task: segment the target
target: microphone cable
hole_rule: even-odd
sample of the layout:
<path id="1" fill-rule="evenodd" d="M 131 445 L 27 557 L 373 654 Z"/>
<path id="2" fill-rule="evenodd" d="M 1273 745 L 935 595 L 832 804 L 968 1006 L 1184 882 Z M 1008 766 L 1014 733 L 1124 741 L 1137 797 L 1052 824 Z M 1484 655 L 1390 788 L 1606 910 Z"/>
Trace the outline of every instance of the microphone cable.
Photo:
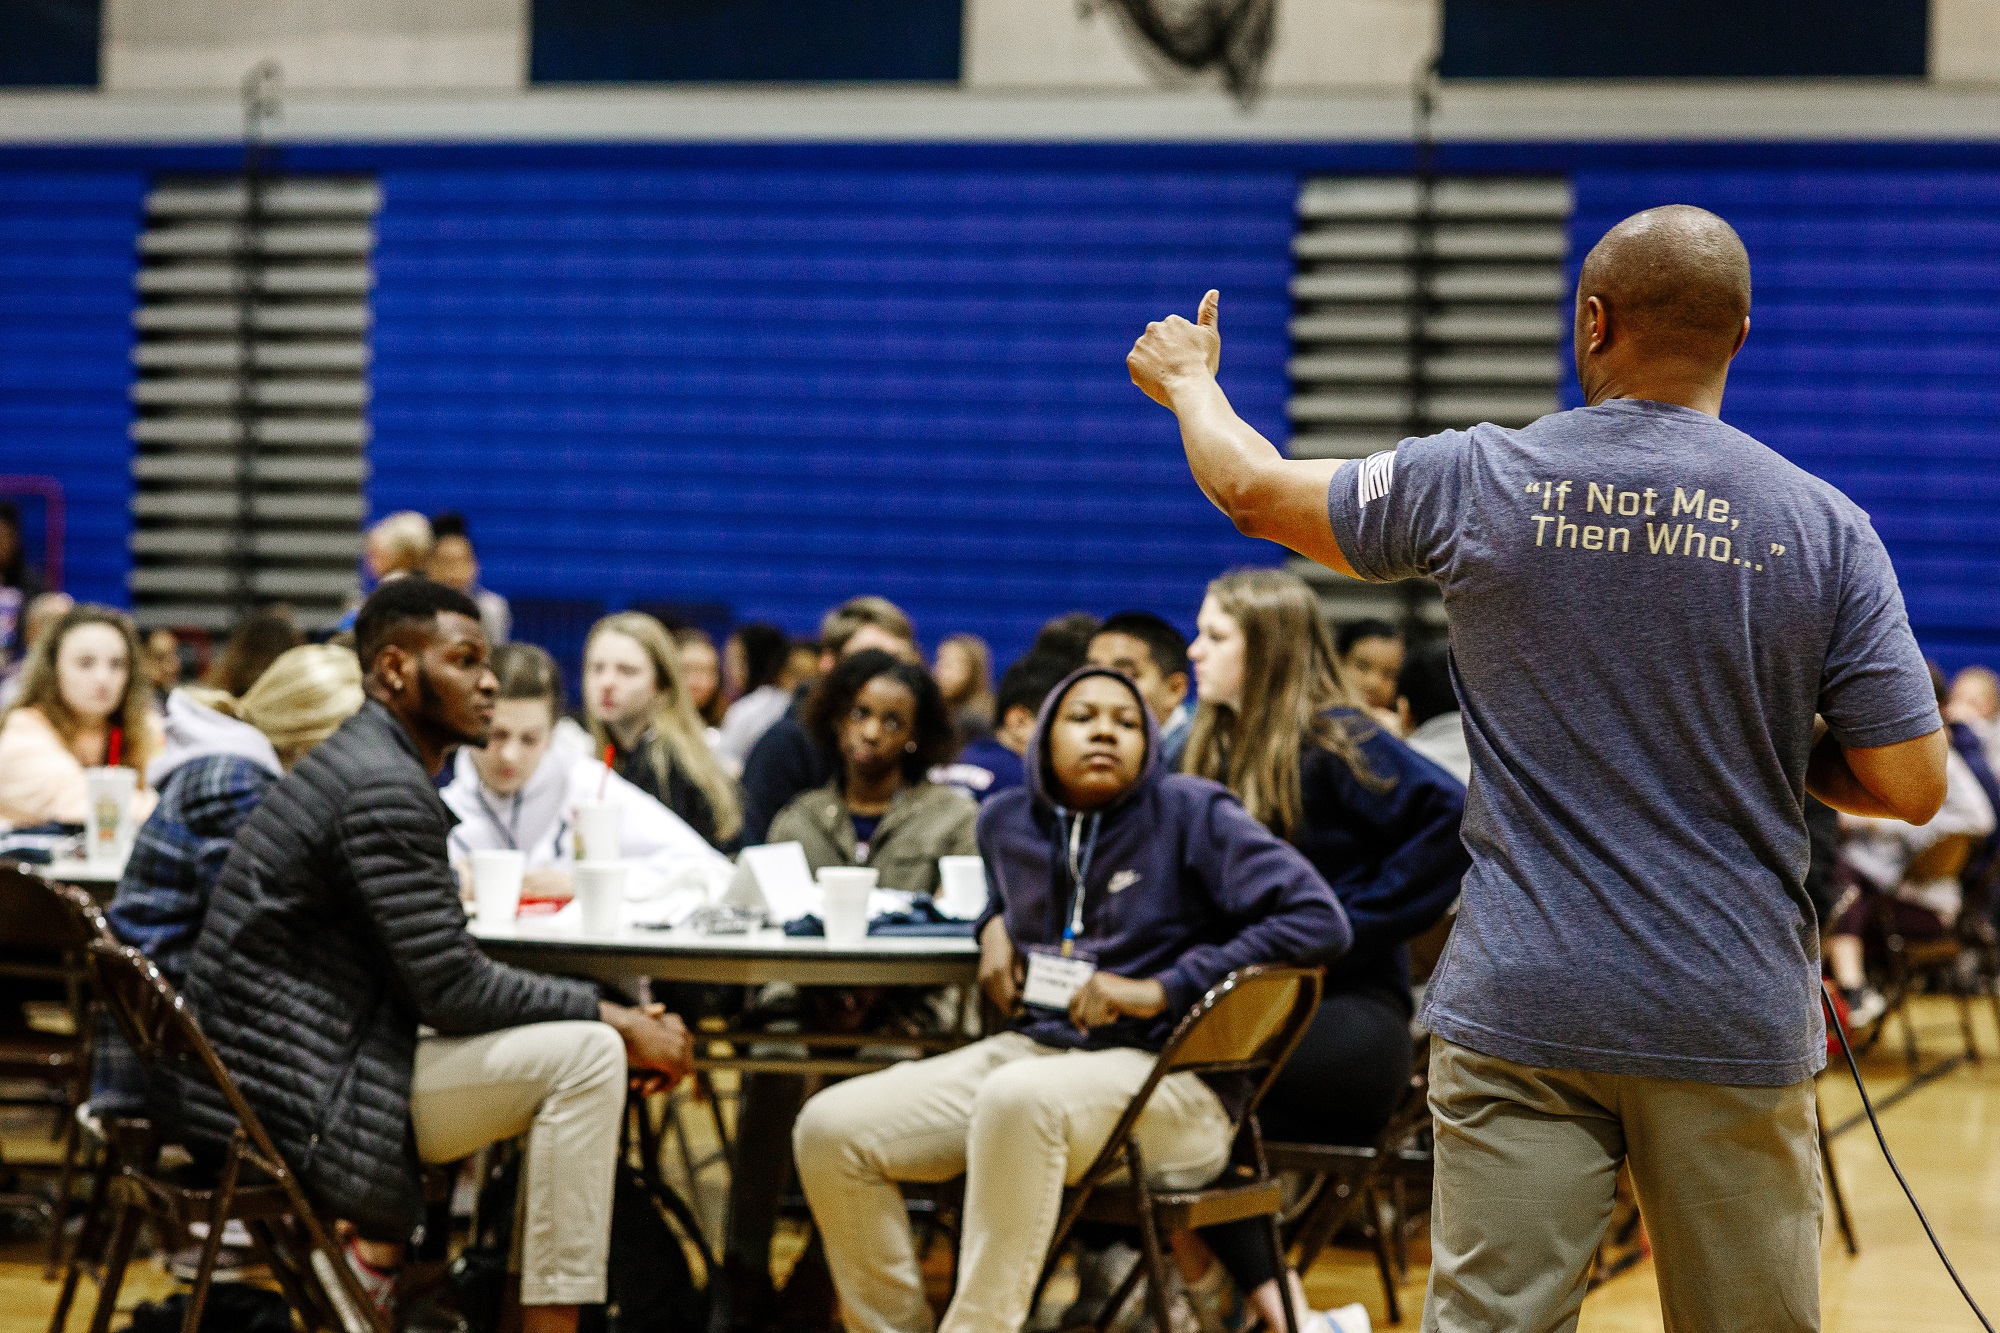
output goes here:
<path id="1" fill-rule="evenodd" d="M 1889 1147 L 1863 1079 L 1846 1031 L 1822 982 L 1822 1005 L 1837 1035 L 1869 1122 L 1885 1159 L 1922 1226 L 1932 1246 L 1961 1295 L 1987 1333 L 1996 1333 L 1995 1327 L 1969 1291 L 1942 1244 Z M 1825 1163 L 1823 1169 L 1831 1171 L 1831 1163 Z"/>

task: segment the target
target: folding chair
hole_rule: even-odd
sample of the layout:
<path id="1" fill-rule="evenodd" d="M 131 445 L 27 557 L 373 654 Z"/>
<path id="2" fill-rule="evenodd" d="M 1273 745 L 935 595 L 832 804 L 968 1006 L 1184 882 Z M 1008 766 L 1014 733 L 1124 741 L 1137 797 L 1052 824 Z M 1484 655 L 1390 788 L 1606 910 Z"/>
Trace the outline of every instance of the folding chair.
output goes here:
<path id="1" fill-rule="evenodd" d="M 1858 1239 L 1832 1154 L 1832 1141 L 1827 1128 L 1823 1103 L 1820 1098 L 1818 1081 L 1815 1079 L 1815 1097 L 1819 1144 L 1822 1158 L 1822 1172 L 1829 1197 L 1833 1205 L 1836 1223 L 1849 1257 L 1858 1257 Z"/>
<path id="2" fill-rule="evenodd" d="M 1384 1294 L 1387 1324 L 1402 1322 L 1398 1289 L 1404 1266 L 1398 1259 L 1396 1240 L 1401 1210 L 1385 1206 L 1384 1189 L 1404 1163 L 1406 1150 L 1429 1120 L 1426 1035 L 1418 1040 L 1418 1056 L 1405 1094 L 1372 1145 L 1333 1145 L 1273 1142 L 1265 1144 L 1266 1159 L 1272 1172 L 1294 1172 L 1308 1181 L 1303 1199 L 1280 1230 L 1294 1269 L 1303 1275 L 1332 1240 L 1357 1216 L 1364 1218 Z"/>
<path id="3" fill-rule="evenodd" d="M 1268 1219 L 1274 1258 L 1282 1268 L 1284 1254 L 1276 1223 L 1283 1206 L 1282 1186 L 1270 1173 L 1254 1114 L 1257 1105 L 1302 1036 L 1319 1004 L 1322 974 L 1316 969 L 1259 965 L 1230 974 L 1209 991 L 1178 1024 L 1144 1084 L 1077 1185 L 1065 1191 L 1064 1204 L 1030 1305 L 1038 1304 L 1072 1230 L 1084 1220 L 1138 1228 L 1144 1257 L 1104 1307 L 1098 1327 L 1111 1323 L 1144 1276 L 1156 1329 L 1170 1329 L 1165 1237 L 1179 1231 L 1259 1217 Z M 1251 1089 L 1236 1111 L 1230 1164 L 1216 1181 L 1201 1189 L 1158 1193 L 1149 1184 L 1135 1129 L 1162 1080 L 1176 1073 L 1237 1077 Z M 1290 1301 L 1286 1302 L 1287 1333 L 1298 1333 Z"/>
<path id="4" fill-rule="evenodd" d="M 243 1222 L 261 1261 L 268 1265 L 290 1306 L 312 1333 L 389 1333 L 274 1144 L 183 1001 L 143 953 L 108 939 L 91 943 L 86 955 L 96 996 L 156 1080 L 167 1068 L 220 1094 L 237 1123 L 215 1171 L 166 1166 L 159 1137 L 147 1121 L 128 1119 L 106 1123 L 114 1166 L 110 1179 L 111 1229 L 90 1333 L 107 1333 L 141 1221 L 149 1218 L 182 1235 L 198 1220 L 208 1227 L 185 1312 L 183 1333 L 196 1333 L 208 1297 L 227 1222 Z M 50 1328 L 55 1333 L 64 1330 L 81 1266 L 73 1263 L 66 1273 Z"/>
<path id="5" fill-rule="evenodd" d="M 1896 930 L 1892 908 L 1886 896 L 1878 901 L 1878 921 L 1888 962 L 1886 991 L 1887 1005 L 1865 1044 L 1871 1047 L 1893 1017 L 1900 1025 L 1908 1067 L 1914 1075 L 1922 1066 L 1915 1028 L 1907 1003 L 1922 982 L 1941 982 L 1954 998 L 1967 1060 L 1976 1064 L 1981 1058 L 1973 1023 L 1971 1001 L 1961 974 L 1964 959 L 1981 960 L 1981 949 L 1972 935 L 1984 920 L 1984 901 L 1977 892 L 1966 895 L 1952 931 L 1932 939 L 1908 939 Z M 1954 835 L 1944 838 L 1913 860 L 1905 875 L 1906 881 L 1955 877 L 1961 873 L 1981 839 L 1966 835 Z M 2000 1014 L 2000 999 L 1995 999 L 1996 1014 Z"/>
<path id="6" fill-rule="evenodd" d="M 56 1113 L 55 1134 L 61 1139 L 56 1208 L 51 1212 L 49 1265 L 51 1276 L 59 1260 L 63 1237 L 63 1209 L 69 1197 L 82 1139 L 75 1111 L 88 1097 L 93 1023 L 83 951 L 90 939 L 65 905 L 58 889 L 13 862 L 0 865 L 0 976 L 60 984 L 73 1027 L 69 1035 L 25 1030 L 0 1033 L 0 1081 L 29 1085 L 35 1091 L 0 1098 L 0 1105 L 47 1107 Z M 43 1210 L 42 1200 L 25 1196 L 0 1196 L 6 1203 Z"/>

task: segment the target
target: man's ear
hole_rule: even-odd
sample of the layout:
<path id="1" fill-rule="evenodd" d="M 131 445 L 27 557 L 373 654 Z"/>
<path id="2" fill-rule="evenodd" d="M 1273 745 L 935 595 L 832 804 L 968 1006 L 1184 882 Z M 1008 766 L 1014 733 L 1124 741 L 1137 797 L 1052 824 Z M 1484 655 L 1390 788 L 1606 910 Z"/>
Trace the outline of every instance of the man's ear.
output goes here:
<path id="1" fill-rule="evenodd" d="M 1175 672 L 1163 677 L 1163 683 L 1174 697 L 1176 707 L 1186 700 L 1190 685 L 1188 674 L 1184 672 Z"/>
<path id="2" fill-rule="evenodd" d="M 385 645 L 378 651 L 370 672 L 371 679 L 392 697 L 401 694 L 408 684 L 416 668 L 415 656 L 400 644 L 391 643 Z"/>

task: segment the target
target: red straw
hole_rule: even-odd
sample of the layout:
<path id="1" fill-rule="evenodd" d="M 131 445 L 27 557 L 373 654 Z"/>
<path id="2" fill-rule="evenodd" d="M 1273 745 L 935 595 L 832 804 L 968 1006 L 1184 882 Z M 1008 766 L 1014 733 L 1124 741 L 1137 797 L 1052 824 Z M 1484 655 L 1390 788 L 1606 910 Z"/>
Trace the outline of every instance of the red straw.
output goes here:
<path id="1" fill-rule="evenodd" d="M 608 787 L 608 782 L 614 759 L 614 746 L 608 741 L 603 752 L 604 772 L 601 777 L 598 799 L 600 803 L 604 800 Z"/>
<path id="2" fill-rule="evenodd" d="M 110 729 L 108 743 L 107 767 L 115 767 L 119 765 L 122 752 L 122 728 L 114 727 Z"/>

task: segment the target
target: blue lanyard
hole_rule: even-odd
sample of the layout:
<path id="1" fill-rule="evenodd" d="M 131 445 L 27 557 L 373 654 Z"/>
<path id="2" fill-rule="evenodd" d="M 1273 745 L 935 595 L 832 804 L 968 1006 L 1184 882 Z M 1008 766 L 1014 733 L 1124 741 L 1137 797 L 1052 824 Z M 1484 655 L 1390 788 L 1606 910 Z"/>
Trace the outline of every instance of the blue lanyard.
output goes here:
<path id="1" fill-rule="evenodd" d="M 1095 814 L 1090 817 L 1090 839 L 1084 839 L 1084 816 L 1074 814 L 1070 819 L 1070 921 L 1062 929 L 1062 958 L 1076 954 L 1076 938 L 1084 932 L 1084 877 L 1090 874 L 1090 860 L 1098 854 L 1098 829 L 1105 827 Z"/>
<path id="2" fill-rule="evenodd" d="M 521 797 L 518 791 L 512 798 L 511 813 L 512 817 L 509 822 L 503 824 L 500 816 L 486 800 L 482 790 L 476 784 L 474 794 L 476 799 L 489 820 L 506 841 L 508 849 L 518 850 L 514 825 L 517 823 Z"/>

